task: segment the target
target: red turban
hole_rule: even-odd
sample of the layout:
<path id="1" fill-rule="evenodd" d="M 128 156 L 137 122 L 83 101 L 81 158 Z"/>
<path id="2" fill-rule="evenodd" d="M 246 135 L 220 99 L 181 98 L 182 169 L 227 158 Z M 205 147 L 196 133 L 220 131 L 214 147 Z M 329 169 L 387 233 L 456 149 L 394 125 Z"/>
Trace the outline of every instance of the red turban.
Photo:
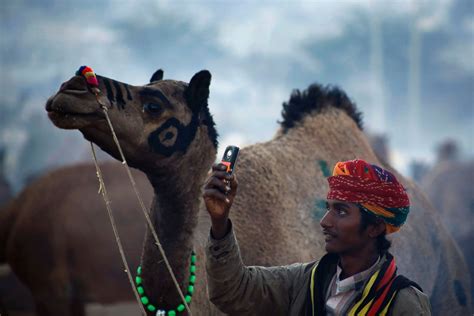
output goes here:
<path id="1" fill-rule="evenodd" d="M 330 189 L 326 199 L 345 201 L 345 202 L 358 203 L 365 211 L 369 212 L 382 219 L 386 224 L 386 233 L 388 234 L 399 230 L 406 220 L 409 210 L 409 199 L 405 189 L 397 180 L 395 176 L 390 172 L 375 165 L 369 164 L 363 160 L 350 160 L 352 161 L 338 162 L 334 168 L 333 175 L 328 180 Z"/>

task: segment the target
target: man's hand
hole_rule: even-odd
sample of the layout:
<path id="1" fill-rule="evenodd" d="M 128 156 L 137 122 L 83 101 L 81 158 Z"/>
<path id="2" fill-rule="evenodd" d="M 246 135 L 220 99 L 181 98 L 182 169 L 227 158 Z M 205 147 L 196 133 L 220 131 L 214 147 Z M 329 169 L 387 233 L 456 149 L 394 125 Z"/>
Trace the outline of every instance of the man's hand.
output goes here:
<path id="1" fill-rule="evenodd" d="M 228 218 L 231 207 L 237 191 L 238 183 L 236 177 L 233 175 L 229 175 L 226 171 L 226 166 L 222 164 L 213 165 L 211 174 L 206 183 L 203 196 L 207 210 L 210 215 L 212 223 L 211 231 L 214 238 L 219 239 L 223 238 L 228 231 L 229 227 L 229 223 Z"/>

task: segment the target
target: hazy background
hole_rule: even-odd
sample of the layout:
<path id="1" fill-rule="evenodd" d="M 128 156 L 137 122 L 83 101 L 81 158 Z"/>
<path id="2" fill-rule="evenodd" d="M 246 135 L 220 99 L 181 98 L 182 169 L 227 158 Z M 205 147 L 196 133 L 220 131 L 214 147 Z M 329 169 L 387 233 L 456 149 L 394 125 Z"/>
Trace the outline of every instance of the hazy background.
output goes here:
<path id="1" fill-rule="evenodd" d="M 463 159 L 474 158 L 474 0 L 398 1 L 69 1 L 36 1 L 0 0 L 0 147 L 5 149 L 5 171 L 8 180 L 15 190 L 20 189 L 27 179 L 49 168 L 91 159 L 88 144 L 77 131 L 58 130 L 48 121 L 44 106 L 47 98 L 82 65 L 89 65 L 99 74 L 135 85 L 145 84 L 156 69 L 164 68 L 166 78 L 188 81 L 198 70 L 207 69 L 213 74 L 209 104 L 219 130 L 221 149 L 229 144 L 243 145 L 266 140 L 274 135 L 280 115 L 282 102 L 288 99 L 293 88 L 304 89 L 312 82 L 339 85 L 356 102 L 363 113 L 366 131 L 385 134 L 389 141 L 392 162 L 404 175 L 410 175 L 410 161 L 415 160 L 427 163 L 433 163 L 436 145 L 449 137 L 458 141 Z"/>

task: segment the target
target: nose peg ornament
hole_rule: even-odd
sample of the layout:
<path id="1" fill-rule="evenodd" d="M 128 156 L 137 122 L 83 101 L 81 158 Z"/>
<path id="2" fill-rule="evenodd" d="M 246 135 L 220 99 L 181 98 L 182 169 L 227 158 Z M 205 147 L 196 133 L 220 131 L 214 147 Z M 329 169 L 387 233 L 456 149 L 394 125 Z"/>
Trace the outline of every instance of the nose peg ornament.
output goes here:
<path id="1" fill-rule="evenodd" d="M 93 70 L 88 66 L 82 66 L 76 71 L 76 75 L 80 76 L 84 76 L 93 93 L 97 95 L 98 94 L 100 93 L 99 85 L 98 80 Z"/>

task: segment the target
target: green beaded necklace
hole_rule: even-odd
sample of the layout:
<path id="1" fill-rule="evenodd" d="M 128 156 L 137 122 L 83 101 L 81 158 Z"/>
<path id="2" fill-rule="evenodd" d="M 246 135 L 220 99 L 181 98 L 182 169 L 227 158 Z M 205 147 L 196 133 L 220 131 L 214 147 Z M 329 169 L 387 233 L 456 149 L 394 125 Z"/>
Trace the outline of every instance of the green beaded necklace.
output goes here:
<path id="1" fill-rule="evenodd" d="M 142 272 L 141 266 L 138 266 L 137 271 L 137 275 L 135 281 L 137 287 L 137 291 L 140 295 L 140 299 L 142 303 L 148 311 L 152 312 L 157 311 L 157 316 L 175 316 L 185 310 L 185 305 L 181 303 L 177 307 L 166 312 L 165 310 L 159 310 L 152 304 L 150 302 L 149 298 L 145 294 L 142 282 L 141 272 Z M 185 296 L 185 300 L 187 304 L 191 303 L 192 296 L 194 292 L 194 286 L 196 278 L 195 271 L 196 273 L 196 255 L 194 251 L 192 251 L 191 256 L 191 262 L 190 271 L 189 284 L 187 288 L 187 292 Z"/>

